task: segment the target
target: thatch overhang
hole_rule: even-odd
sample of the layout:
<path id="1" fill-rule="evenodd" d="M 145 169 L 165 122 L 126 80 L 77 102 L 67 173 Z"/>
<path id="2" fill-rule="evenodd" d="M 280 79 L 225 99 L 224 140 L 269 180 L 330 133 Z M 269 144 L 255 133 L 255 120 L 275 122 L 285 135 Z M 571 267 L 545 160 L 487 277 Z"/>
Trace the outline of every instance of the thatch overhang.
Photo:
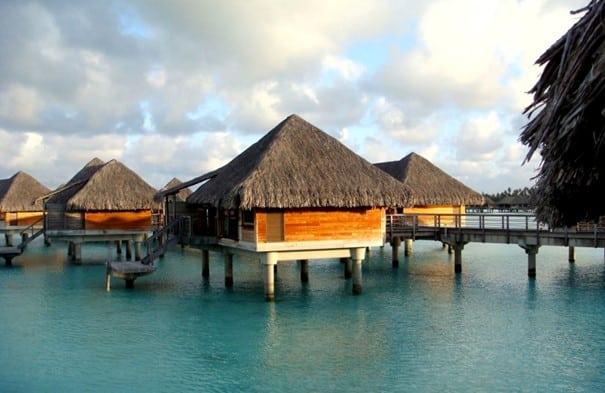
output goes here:
<path id="1" fill-rule="evenodd" d="M 541 156 L 541 165 L 537 178 L 535 198 L 536 212 L 540 219 L 554 225 L 572 225 L 581 220 L 594 220 L 605 214 L 605 136 L 605 17 L 605 0 L 595 0 L 583 9 L 576 12 L 586 12 L 571 29 L 541 55 L 536 63 L 543 67 L 543 72 L 529 93 L 533 94 L 533 102 L 524 110 L 530 119 L 520 135 L 520 140 L 530 148 L 525 160 L 529 160 L 538 151 Z"/>
<path id="2" fill-rule="evenodd" d="M 296 115 L 290 115 L 263 137 L 219 170 L 216 175 L 198 188 L 186 201 L 192 204 L 206 204 L 227 209 L 278 208 L 341 208 L 407 206 L 410 192 L 406 186 L 389 176 L 349 149 L 337 140 Z"/>
<path id="3" fill-rule="evenodd" d="M 439 168 L 423 157 L 415 153 L 411 153 L 397 161 L 384 162 L 374 164 L 379 168 L 404 184 L 411 190 L 411 197 L 414 206 L 426 206 L 449 205 L 457 206 L 462 205 L 482 205 L 484 202 L 484 196 L 468 187 Z"/>
<path id="4" fill-rule="evenodd" d="M 115 159 L 105 163 L 95 158 L 81 170 L 63 187 L 63 191 L 56 193 L 49 198 L 47 204 L 64 204 L 67 211 L 127 211 L 156 209 L 160 206 L 152 199 L 157 191 L 133 171 Z"/>
<path id="5" fill-rule="evenodd" d="M 192 191 L 187 186 L 179 187 L 184 183 L 176 177 L 171 180 L 160 190 L 158 194 L 164 192 L 168 190 L 173 190 L 178 188 L 178 191 L 176 191 L 171 195 L 174 195 L 174 199 L 179 202 L 183 202 L 191 195 Z M 158 199 L 156 195 L 156 201 Z"/>
<path id="6" fill-rule="evenodd" d="M 47 193 L 50 191 L 47 187 L 31 176 L 23 171 L 19 171 L 9 179 L 0 180 L 0 212 L 28 212 L 43 211 L 43 206 L 42 202 L 37 200 L 38 197 Z"/>

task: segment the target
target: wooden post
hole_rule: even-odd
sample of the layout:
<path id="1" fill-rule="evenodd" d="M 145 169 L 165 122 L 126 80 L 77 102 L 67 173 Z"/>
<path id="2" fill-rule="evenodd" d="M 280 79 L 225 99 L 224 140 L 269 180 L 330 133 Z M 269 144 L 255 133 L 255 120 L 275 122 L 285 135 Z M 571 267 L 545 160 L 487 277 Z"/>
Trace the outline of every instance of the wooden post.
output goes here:
<path id="1" fill-rule="evenodd" d="M 263 255 L 263 263 L 265 267 L 265 301 L 274 301 L 275 299 L 274 271 L 274 267 L 277 263 L 277 253 L 270 252 Z"/>
<path id="2" fill-rule="evenodd" d="M 116 241 L 116 251 L 118 255 L 121 255 L 122 253 L 122 242 L 123 241 L 120 240 Z"/>
<path id="3" fill-rule="evenodd" d="M 5 266 L 8 267 L 12 266 L 12 261 L 13 257 L 11 256 L 6 256 L 6 255 L 2 257 L 5 259 Z"/>
<path id="4" fill-rule="evenodd" d="M 132 254 L 131 250 L 132 246 L 132 242 L 131 240 L 127 240 L 126 243 L 126 258 L 127 260 L 131 260 L 132 258 Z"/>
<path id="5" fill-rule="evenodd" d="M 519 246 L 524 249 L 528 257 L 528 277 L 532 278 L 536 277 L 536 255 L 538 252 L 540 245 L 529 245 L 524 243 L 520 243 Z"/>
<path id="6" fill-rule="evenodd" d="M 398 237 L 396 237 L 392 239 L 390 243 L 392 248 L 392 267 L 395 268 L 399 266 L 399 261 L 398 257 L 399 249 L 401 243 L 401 239 Z"/>
<path id="7" fill-rule="evenodd" d="M 412 253 L 413 244 L 413 240 L 411 239 L 405 239 L 404 242 L 404 255 L 406 256 L 410 256 Z"/>
<path id="8" fill-rule="evenodd" d="M 135 243 L 135 261 L 139 261 L 142 259 L 141 254 L 142 254 L 141 245 L 142 242 L 138 240 L 136 240 Z"/>
<path id="9" fill-rule="evenodd" d="M 209 250 L 203 248 L 202 253 L 202 277 L 205 278 L 209 278 L 210 271 L 209 264 Z"/>
<path id="10" fill-rule="evenodd" d="M 451 245 L 454 251 L 454 267 L 455 273 L 461 273 L 462 269 L 462 250 L 463 250 L 466 243 L 462 241 L 458 241 Z"/>
<path id="11" fill-rule="evenodd" d="M 353 282 L 352 291 L 354 295 L 358 295 L 362 293 L 362 262 L 365 256 L 365 248 L 357 248 L 355 249 L 351 249 L 351 253 L 353 268 Z"/>
<path id="12" fill-rule="evenodd" d="M 5 237 L 6 246 L 11 247 L 13 246 L 12 235 L 12 234 L 7 233 L 6 232 Z"/>
<path id="13" fill-rule="evenodd" d="M 135 279 L 133 278 L 125 278 L 125 287 L 129 289 L 135 288 L 134 287 L 134 283 Z"/>
<path id="14" fill-rule="evenodd" d="M 73 261 L 78 264 L 81 264 L 82 262 L 82 255 L 81 257 L 82 249 L 82 243 L 73 243 Z"/>
<path id="15" fill-rule="evenodd" d="M 300 276 L 301 282 L 305 283 L 309 281 L 309 276 L 308 267 L 309 263 L 308 260 L 301 260 L 299 261 L 300 267 Z"/>
<path id="16" fill-rule="evenodd" d="M 233 287 L 233 254 L 232 254 L 228 252 L 224 252 L 224 264 L 225 286 L 228 287 Z"/>
<path id="17" fill-rule="evenodd" d="M 106 291 L 108 291 L 109 292 L 111 288 L 111 266 L 110 262 L 107 262 L 106 276 L 105 283 Z"/>
<path id="18" fill-rule="evenodd" d="M 568 249 L 568 260 L 570 263 L 574 263 L 576 258 L 575 257 L 575 246 L 569 246 Z"/>
<path id="19" fill-rule="evenodd" d="M 350 258 L 341 258 L 341 260 L 344 264 L 344 278 L 346 279 L 350 279 L 352 276 L 352 259 Z"/>

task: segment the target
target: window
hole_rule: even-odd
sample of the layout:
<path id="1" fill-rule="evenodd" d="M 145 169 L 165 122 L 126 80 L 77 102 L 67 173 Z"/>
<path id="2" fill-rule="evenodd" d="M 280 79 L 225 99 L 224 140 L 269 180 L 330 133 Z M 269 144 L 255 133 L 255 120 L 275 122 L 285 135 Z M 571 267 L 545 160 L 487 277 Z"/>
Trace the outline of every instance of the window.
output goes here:
<path id="1" fill-rule="evenodd" d="M 254 226 L 255 215 L 253 210 L 242 210 L 242 222 L 243 226 Z"/>

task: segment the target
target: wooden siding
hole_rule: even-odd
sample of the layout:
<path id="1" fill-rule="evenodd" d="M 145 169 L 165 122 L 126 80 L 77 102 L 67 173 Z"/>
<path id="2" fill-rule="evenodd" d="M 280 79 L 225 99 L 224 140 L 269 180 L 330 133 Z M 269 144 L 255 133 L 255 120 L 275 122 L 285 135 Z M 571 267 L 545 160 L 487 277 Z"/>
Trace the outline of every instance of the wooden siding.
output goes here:
<path id="1" fill-rule="evenodd" d="M 85 229 L 112 229 L 135 230 L 140 230 L 151 229 L 152 225 L 152 212 L 149 210 L 142 210 L 140 211 L 126 211 L 112 212 L 108 211 L 86 212 L 84 213 L 85 225 Z"/>
<path id="2" fill-rule="evenodd" d="M 47 211 L 46 224 L 46 229 L 51 230 L 80 230 L 84 229 L 84 221 L 83 213 L 79 212 L 65 212 L 65 206 L 61 204 L 47 204 L 46 207 Z"/>
<path id="3" fill-rule="evenodd" d="M 450 215 L 448 214 L 456 215 L 465 213 L 465 206 L 463 205 L 458 206 L 448 205 L 436 206 L 416 206 L 409 208 L 403 208 L 403 214 L 421 214 L 434 215 L 438 214 L 443 215 Z M 419 225 L 434 225 L 434 216 L 419 216 Z M 441 225 L 454 225 L 455 216 L 450 217 L 452 218 L 445 217 L 441 217 Z"/>
<path id="4" fill-rule="evenodd" d="M 43 217 L 43 212 L 6 212 L 4 218 L 6 225 L 14 225 L 25 226 L 30 225 L 34 223 Z"/>
<path id="5" fill-rule="evenodd" d="M 283 212 L 283 241 L 287 242 L 310 241 L 336 240 L 374 239 L 382 237 L 383 230 L 384 209 L 375 208 L 346 210 L 342 209 L 304 209 L 288 210 Z M 257 242 L 264 242 L 281 241 L 272 239 L 268 234 L 271 230 L 270 217 L 271 212 L 257 210 L 256 219 Z"/>

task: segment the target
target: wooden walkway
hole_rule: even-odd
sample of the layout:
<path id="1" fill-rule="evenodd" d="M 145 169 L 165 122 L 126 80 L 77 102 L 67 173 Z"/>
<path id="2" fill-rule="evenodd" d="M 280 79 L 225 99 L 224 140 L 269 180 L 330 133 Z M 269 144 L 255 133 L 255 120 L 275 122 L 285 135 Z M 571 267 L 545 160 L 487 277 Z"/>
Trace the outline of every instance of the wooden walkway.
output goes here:
<path id="1" fill-rule="evenodd" d="M 537 221 L 533 215 L 529 214 L 394 214 L 386 216 L 386 239 L 393 248 L 393 265 L 398 264 L 398 249 L 402 242 L 406 242 L 406 255 L 412 240 L 429 240 L 438 241 L 451 247 L 455 254 L 455 272 L 461 272 L 461 253 L 466 243 L 473 242 L 510 244 L 516 244 L 523 248 L 528 255 L 528 276 L 535 276 L 535 260 L 540 246 L 562 246 L 569 247 L 569 260 L 573 262 L 575 258 L 575 247 L 605 248 L 605 228 L 596 224 L 580 224 L 571 228 L 550 228 L 546 225 Z"/>

